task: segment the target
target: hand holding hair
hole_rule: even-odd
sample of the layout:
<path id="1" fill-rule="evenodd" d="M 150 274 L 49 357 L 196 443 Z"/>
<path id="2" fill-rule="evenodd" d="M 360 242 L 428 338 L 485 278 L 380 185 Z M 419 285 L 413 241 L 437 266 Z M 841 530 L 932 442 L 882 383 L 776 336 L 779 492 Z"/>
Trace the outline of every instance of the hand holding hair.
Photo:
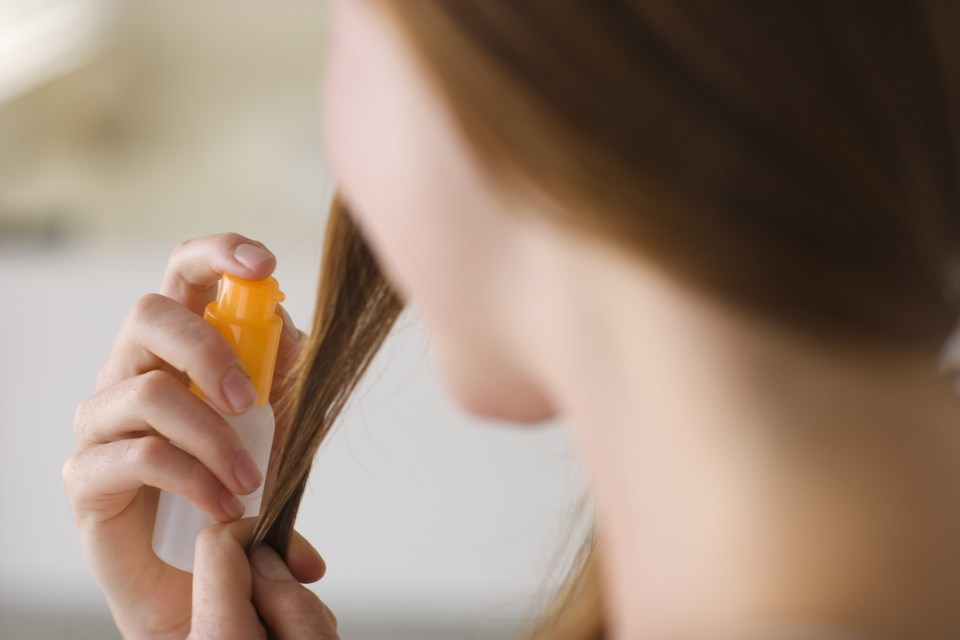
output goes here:
<path id="1" fill-rule="evenodd" d="M 111 353 L 97 378 L 95 394 L 77 408 L 74 425 L 78 448 L 63 467 L 63 477 L 86 561 L 104 593 L 118 627 L 126 638 L 184 638 L 191 628 L 191 575 L 163 563 L 150 548 L 159 488 L 180 494 L 216 522 L 229 522 L 241 516 L 236 496 L 248 494 L 266 471 L 243 464 L 249 455 L 227 422 L 186 387 L 188 379 L 194 381 L 217 408 L 231 415 L 242 412 L 252 390 L 228 341 L 200 317 L 205 305 L 213 299 L 223 272 L 250 279 L 269 277 L 276 263 L 272 254 L 259 243 L 236 234 L 220 234 L 181 243 L 172 253 L 159 293 L 147 294 L 136 303 L 119 330 Z M 287 561 L 299 580 L 316 580 L 322 573 L 322 565 L 302 536 L 292 535 Z M 281 392 L 286 374 L 303 341 L 284 312 L 285 325 L 277 358 L 274 396 Z M 287 427 L 284 417 L 278 415 L 276 436 L 281 438 Z"/>
<path id="2" fill-rule="evenodd" d="M 193 614 L 189 639 L 196 640 L 211 638 L 230 638 L 240 640 L 263 638 L 265 634 L 278 640 L 309 638 L 320 640 L 338 640 L 336 617 L 315 594 L 303 586 L 285 562 L 270 547 L 260 546 L 249 559 L 244 549 L 256 520 L 251 518 L 232 523 L 214 525 L 205 529 L 198 540 L 193 589 Z M 324 566 L 315 551 L 297 558 L 301 571 L 305 571 L 311 581 L 323 575 Z"/>

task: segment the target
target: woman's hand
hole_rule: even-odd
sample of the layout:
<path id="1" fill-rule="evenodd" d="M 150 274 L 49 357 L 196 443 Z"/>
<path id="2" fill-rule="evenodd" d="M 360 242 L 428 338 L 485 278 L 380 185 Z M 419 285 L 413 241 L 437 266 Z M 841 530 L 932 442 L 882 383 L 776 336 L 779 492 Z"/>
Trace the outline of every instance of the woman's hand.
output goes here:
<path id="1" fill-rule="evenodd" d="M 251 518 L 228 524 L 212 525 L 203 531 L 198 541 L 193 588 L 193 612 L 190 636 L 192 640 L 228 638 L 242 640 L 266 637 L 268 631 L 278 640 L 309 638 L 317 640 L 337 640 L 336 617 L 311 591 L 303 587 L 280 557 L 269 547 L 259 547 L 249 560 L 244 549 L 256 520 Z"/>
<path id="2" fill-rule="evenodd" d="M 218 280 L 225 271 L 246 279 L 263 279 L 275 269 L 275 257 L 260 244 L 235 234 L 225 234 L 184 242 L 175 249 L 166 270 L 160 294 L 147 294 L 135 305 L 118 332 L 111 354 L 98 377 L 95 394 L 77 409 L 74 427 L 79 447 L 64 466 L 64 480 L 87 561 L 108 602 L 119 628 L 128 637 L 185 637 L 191 625 L 191 575 L 167 565 L 156 557 L 151 546 L 159 489 L 182 495 L 216 522 L 228 522 L 241 516 L 237 497 L 256 489 L 263 471 L 257 469 L 234 432 L 218 414 L 186 387 L 192 379 L 212 403 L 227 414 L 243 413 L 256 397 L 237 356 L 224 337 L 200 317 L 206 305 L 215 298 Z M 299 581 L 319 580 L 324 563 L 303 539 L 294 535 L 286 561 Z M 276 372 L 282 380 L 298 348 L 300 336 L 284 312 L 285 329 L 281 338 Z M 277 440 L 288 426 L 278 415 Z"/>

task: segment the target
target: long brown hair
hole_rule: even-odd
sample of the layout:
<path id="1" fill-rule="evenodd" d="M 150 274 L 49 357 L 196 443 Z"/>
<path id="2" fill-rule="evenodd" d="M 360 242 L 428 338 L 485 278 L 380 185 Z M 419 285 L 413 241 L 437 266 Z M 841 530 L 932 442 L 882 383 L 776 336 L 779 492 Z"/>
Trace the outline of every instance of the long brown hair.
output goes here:
<path id="1" fill-rule="evenodd" d="M 316 309 L 311 333 L 290 374 L 294 378 L 278 408 L 278 415 L 290 420 L 290 425 L 271 463 L 270 493 L 251 539 L 250 548 L 265 543 L 285 553 L 315 454 L 352 392 L 386 337 L 403 306 L 382 275 L 340 198 L 336 197 L 330 209 L 326 233 Z"/>
<path id="2" fill-rule="evenodd" d="M 960 3 L 943 0 L 560 0 L 419 0 L 381 2 L 401 29 L 482 165 L 502 184 L 545 197 L 556 220 L 658 261 L 685 282 L 744 310 L 807 335 L 879 348 L 911 348 L 936 353 L 957 317 L 958 188 L 957 125 Z M 275 546 L 285 545 L 315 450 L 401 308 L 338 204 L 332 216 L 314 334 L 305 358 L 292 432 L 278 460 L 280 476 L 257 532 Z M 597 545 L 590 541 L 537 631 L 543 638 L 602 638 L 604 634 Z"/>

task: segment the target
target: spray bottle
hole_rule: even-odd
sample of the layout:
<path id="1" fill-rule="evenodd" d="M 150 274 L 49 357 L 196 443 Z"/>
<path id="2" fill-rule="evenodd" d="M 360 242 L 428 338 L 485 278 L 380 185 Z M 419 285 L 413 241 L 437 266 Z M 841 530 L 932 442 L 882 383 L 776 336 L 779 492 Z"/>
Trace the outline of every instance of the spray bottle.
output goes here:
<path id="1" fill-rule="evenodd" d="M 230 416 L 217 411 L 234 430 L 260 470 L 265 474 L 268 466 L 275 426 L 275 418 L 269 399 L 276 358 L 282 327 L 282 320 L 276 313 L 276 305 L 285 298 L 274 278 L 257 281 L 244 280 L 225 273 L 221 281 L 217 299 L 206 307 L 204 318 L 223 334 L 237 353 L 257 392 L 257 400 L 253 408 L 238 416 Z M 170 565 L 188 572 L 193 572 L 195 541 L 201 530 L 214 522 L 181 496 L 162 490 L 159 500 L 152 545 L 157 556 Z M 238 497 L 245 510 L 244 517 L 259 515 L 263 489 L 263 484 L 251 494 Z M 190 389 L 202 398 L 202 394 L 192 381 Z"/>

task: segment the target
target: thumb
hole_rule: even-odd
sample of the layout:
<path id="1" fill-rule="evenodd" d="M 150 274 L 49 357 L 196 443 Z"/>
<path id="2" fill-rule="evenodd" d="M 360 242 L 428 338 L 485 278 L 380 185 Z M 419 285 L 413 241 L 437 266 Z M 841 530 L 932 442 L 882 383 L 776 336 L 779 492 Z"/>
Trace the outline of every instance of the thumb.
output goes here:
<path id="1" fill-rule="evenodd" d="M 314 593 L 300 584 L 277 553 L 269 547 L 261 546 L 252 553 L 251 560 L 253 571 L 253 602 L 260 617 L 278 640 L 285 640 L 309 637 L 321 640 L 338 640 L 336 617 Z"/>

